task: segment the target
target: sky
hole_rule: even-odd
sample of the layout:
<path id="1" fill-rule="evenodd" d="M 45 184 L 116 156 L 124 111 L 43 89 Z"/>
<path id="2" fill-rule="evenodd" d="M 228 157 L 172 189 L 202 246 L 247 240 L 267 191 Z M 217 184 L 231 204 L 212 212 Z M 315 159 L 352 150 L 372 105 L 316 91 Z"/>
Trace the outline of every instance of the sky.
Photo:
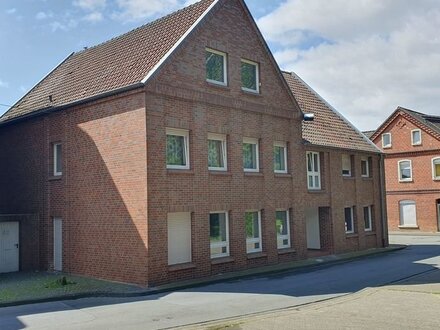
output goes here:
<path id="1" fill-rule="evenodd" d="M 371 130 L 376 128 L 399 106 L 434 115 L 440 115 L 440 0 L 286 0 L 245 0 L 281 69 L 295 72 L 332 105 L 361 130 Z M 196 1 L 189 0 L 0 0 L 0 114 L 3 113 L 58 64 L 71 53 L 100 43 Z"/>

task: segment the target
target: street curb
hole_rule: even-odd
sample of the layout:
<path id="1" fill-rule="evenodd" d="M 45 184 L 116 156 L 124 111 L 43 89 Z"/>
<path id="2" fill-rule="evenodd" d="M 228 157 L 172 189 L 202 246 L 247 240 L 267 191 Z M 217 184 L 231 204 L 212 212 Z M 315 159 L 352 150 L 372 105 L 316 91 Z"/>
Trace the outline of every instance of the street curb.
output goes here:
<path id="1" fill-rule="evenodd" d="M 353 253 L 326 256 L 321 258 L 316 258 L 297 261 L 290 263 L 273 265 L 250 269 L 244 271 L 232 272 L 201 279 L 184 281 L 160 286 L 147 289 L 137 292 L 128 292 L 116 293 L 101 291 L 97 291 L 89 293 L 70 294 L 37 299 L 30 299 L 13 302 L 0 303 L 0 308 L 24 305 L 38 303 L 44 303 L 58 301 L 105 297 L 112 298 L 125 298 L 146 296 L 164 293 L 177 290 L 181 290 L 199 287 L 204 285 L 213 284 L 235 280 L 256 277 L 279 273 L 300 273 L 309 271 L 315 269 L 320 269 L 364 258 L 372 257 L 383 254 L 405 249 L 408 245 L 395 245 L 384 248 L 379 248 Z M 322 260 L 322 258 L 327 258 L 327 260 Z M 311 262 L 308 264 L 304 263 Z"/>

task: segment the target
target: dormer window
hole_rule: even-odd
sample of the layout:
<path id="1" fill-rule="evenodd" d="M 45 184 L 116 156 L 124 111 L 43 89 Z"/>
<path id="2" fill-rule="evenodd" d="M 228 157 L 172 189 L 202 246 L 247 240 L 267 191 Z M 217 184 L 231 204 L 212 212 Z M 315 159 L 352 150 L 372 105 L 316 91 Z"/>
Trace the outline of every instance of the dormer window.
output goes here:
<path id="1" fill-rule="evenodd" d="M 258 64 L 254 62 L 242 59 L 241 62 L 241 74 L 242 86 L 242 90 L 250 92 L 259 93 L 259 75 Z"/>
<path id="2" fill-rule="evenodd" d="M 422 141 L 421 136 L 421 130 L 419 129 L 415 129 L 411 131 L 411 141 L 413 146 L 417 145 L 421 145 Z"/>
<path id="3" fill-rule="evenodd" d="M 225 86 L 227 85 L 227 54 L 213 49 L 206 48 L 206 79 L 208 82 Z"/>
<path id="4" fill-rule="evenodd" d="M 391 140 L 391 133 L 386 133 L 382 134 L 382 147 L 385 148 L 389 148 L 393 145 L 390 144 L 392 143 Z"/>

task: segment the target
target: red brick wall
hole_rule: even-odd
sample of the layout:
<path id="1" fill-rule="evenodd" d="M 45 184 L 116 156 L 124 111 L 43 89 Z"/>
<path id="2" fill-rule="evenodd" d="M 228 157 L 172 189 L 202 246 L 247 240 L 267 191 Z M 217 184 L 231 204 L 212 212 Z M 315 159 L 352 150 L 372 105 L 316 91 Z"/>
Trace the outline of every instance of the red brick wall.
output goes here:
<path id="1" fill-rule="evenodd" d="M 400 222 L 400 213 L 399 202 L 403 200 L 412 200 L 416 202 L 417 225 L 420 231 L 434 232 L 439 230 L 438 227 L 437 201 L 440 197 L 440 181 L 433 180 L 432 169 L 432 159 L 436 157 L 440 157 L 440 141 L 422 128 L 418 126 L 414 120 L 409 120 L 406 116 L 398 115 L 389 125 L 383 133 L 391 132 L 392 138 L 392 147 L 383 149 L 386 154 L 385 167 L 386 180 L 388 220 L 390 230 L 409 230 L 405 228 L 399 228 Z M 413 180 L 410 182 L 399 182 L 398 162 L 402 160 L 411 160 L 412 164 L 412 172 Z M 411 130 L 419 128 L 422 130 L 422 144 L 414 147 L 411 143 Z M 375 144 L 382 148 L 381 134 L 374 141 Z"/>

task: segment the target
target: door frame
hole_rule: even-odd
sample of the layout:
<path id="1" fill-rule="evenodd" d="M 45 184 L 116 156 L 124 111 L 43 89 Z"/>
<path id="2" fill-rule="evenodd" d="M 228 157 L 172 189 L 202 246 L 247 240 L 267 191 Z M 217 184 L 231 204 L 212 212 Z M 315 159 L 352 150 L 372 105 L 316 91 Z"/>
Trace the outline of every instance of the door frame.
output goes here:
<path id="1" fill-rule="evenodd" d="M 56 271 L 62 271 L 63 269 L 63 222 L 61 217 L 54 217 L 53 220 L 53 269 Z M 59 238 L 60 242 L 57 242 L 57 238 Z M 55 225 L 58 223 L 59 227 Z"/>

